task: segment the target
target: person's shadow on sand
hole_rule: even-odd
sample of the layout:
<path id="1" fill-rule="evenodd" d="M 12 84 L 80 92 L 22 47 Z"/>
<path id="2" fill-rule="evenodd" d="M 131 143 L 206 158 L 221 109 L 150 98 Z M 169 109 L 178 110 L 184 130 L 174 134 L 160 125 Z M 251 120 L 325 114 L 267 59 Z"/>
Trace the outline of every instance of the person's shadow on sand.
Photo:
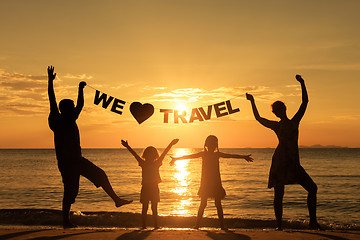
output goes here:
<path id="1" fill-rule="evenodd" d="M 94 233 L 92 232 L 82 232 L 80 233 L 76 233 L 66 234 L 55 236 L 44 236 L 31 238 L 27 238 L 27 239 L 36 240 L 54 240 L 68 238 L 74 236 L 80 235 Z M 49 230 L 47 229 L 45 230 L 41 230 L 27 231 L 14 233 L 10 234 L 2 235 L 0 237 L 1 240 L 5 239 L 9 239 L 22 236 L 23 235 L 39 232 Z"/>
<path id="2" fill-rule="evenodd" d="M 18 237 L 29 234 L 43 231 L 46 231 L 46 229 L 42 230 L 34 230 L 19 232 L 11 233 L 3 235 L 0 235 L 0 239 L 2 240 Z"/>
<path id="3" fill-rule="evenodd" d="M 229 230 L 225 230 L 225 232 L 219 232 L 207 231 L 205 230 L 207 236 L 214 240 L 251 240 L 251 238 L 249 236 L 241 234 L 239 234 Z"/>
<path id="4" fill-rule="evenodd" d="M 298 232 L 308 234 L 316 235 L 327 238 L 327 239 L 338 240 L 350 240 L 350 239 L 339 236 L 336 236 L 328 234 L 316 232 L 300 231 L 295 231 L 293 232 Z"/>
<path id="5" fill-rule="evenodd" d="M 126 233 L 123 234 L 119 236 L 116 240 L 143 240 L 145 239 L 151 234 L 152 230 L 147 231 L 135 230 L 134 231 Z"/>

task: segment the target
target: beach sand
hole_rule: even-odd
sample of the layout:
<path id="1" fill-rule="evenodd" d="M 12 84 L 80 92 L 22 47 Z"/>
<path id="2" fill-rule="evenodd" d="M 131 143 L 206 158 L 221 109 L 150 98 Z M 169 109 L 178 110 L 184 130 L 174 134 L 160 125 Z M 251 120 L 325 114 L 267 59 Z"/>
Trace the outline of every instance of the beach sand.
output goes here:
<path id="1" fill-rule="evenodd" d="M 360 231 L 337 230 L 327 231 L 299 230 L 290 230 L 278 231 L 266 229 L 264 230 L 251 230 L 231 229 L 226 231 L 210 228 L 197 230 L 187 229 L 172 229 L 168 228 L 153 230 L 150 228 L 146 230 L 140 230 L 135 228 L 127 229 L 110 229 L 88 228 L 65 229 L 46 227 L 20 227 L 14 226 L 8 227 L 4 226 L 0 228 L 0 239 L 10 239 L 14 240 L 27 239 L 42 239 L 46 240 L 65 239 L 92 240 L 106 239 L 109 240 L 166 240 L 328 240 L 351 240 L 360 239 Z"/>

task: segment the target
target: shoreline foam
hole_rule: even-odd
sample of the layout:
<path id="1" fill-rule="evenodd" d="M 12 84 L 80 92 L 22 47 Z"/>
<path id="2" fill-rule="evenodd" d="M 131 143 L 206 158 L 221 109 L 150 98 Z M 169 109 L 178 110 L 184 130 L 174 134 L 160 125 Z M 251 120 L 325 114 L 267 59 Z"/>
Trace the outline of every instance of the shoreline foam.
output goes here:
<path id="1" fill-rule="evenodd" d="M 80 227 L 116 228 L 137 228 L 141 226 L 141 214 L 137 213 L 121 212 L 72 212 L 71 220 Z M 62 214 L 61 210 L 43 209 L 0 209 L 0 225 L 5 226 L 5 225 L 22 226 L 56 226 L 58 227 L 62 225 Z M 226 227 L 233 229 L 273 229 L 277 226 L 274 220 L 260 220 L 252 219 L 230 218 L 226 218 L 224 219 Z M 196 220 L 195 216 L 185 217 L 187 216 L 159 216 L 159 226 L 166 228 L 189 229 L 193 227 Z M 284 220 L 283 225 L 284 229 L 308 229 L 308 221 L 290 220 Z M 360 230 L 360 226 L 355 224 L 340 225 L 338 224 L 321 224 L 324 230 Z M 207 228 L 218 228 L 218 218 L 212 218 L 204 217 L 201 223 L 201 226 Z M 148 226 L 152 227 L 152 219 L 150 215 L 148 217 Z"/>

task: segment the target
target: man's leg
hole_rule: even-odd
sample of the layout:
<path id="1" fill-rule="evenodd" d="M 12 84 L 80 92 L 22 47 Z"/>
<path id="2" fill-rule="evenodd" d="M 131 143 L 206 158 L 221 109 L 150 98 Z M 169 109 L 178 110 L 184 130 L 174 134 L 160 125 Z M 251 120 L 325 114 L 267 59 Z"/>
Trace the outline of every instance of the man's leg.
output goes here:
<path id="1" fill-rule="evenodd" d="M 71 204 L 75 202 L 75 199 L 78 193 L 79 187 L 79 179 L 80 175 L 73 169 L 66 169 L 61 172 L 63 182 L 64 186 L 64 190 L 62 206 L 63 218 L 63 227 L 66 228 L 72 228 L 77 226 L 73 224 L 72 224 L 70 220 L 70 214 Z"/>
<path id="2" fill-rule="evenodd" d="M 114 191 L 106 174 L 103 170 L 85 158 L 82 158 L 80 170 L 81 175 L 85 177 L 93 183 L 96 187 L 100 187 L 101 186 L 106 193 L 110 196 L 115 203 L 116 207 L 119 207 L 123 205 L 131 203 L 132 201 L 125 200 L 118 197 L 118 196 Z"/>

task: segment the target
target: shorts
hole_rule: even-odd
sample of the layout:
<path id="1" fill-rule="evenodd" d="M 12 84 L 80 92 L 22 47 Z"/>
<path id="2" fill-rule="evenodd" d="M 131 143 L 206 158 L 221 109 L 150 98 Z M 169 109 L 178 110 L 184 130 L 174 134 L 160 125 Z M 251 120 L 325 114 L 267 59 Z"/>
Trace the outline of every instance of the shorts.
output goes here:
<path id="1" fill-rule="evenodd" d="M 144 186 L 143 184 L 140 195 L 140 202 L 143 203 L 147 203 L 151 201 L 152 203 L 156 203 L 160 201 L 160 197 L 159 188 L 157 184 L 153 185 L 148 185 Z"/>
<path id="2" fill-rule="evenodd" d="M 96 187 L 100 187 L 107 181 L 107 177 L 105 173 L 102 169 L 98 167 L 87 159 L 82 157 L 81 161 L 73 166 L 60 166 L 59 164 L 59 169 L 61 173 L 62 179 L 64 186 L 64 202 L 69 204 L 73 204 L 78 193 L 80 176 L 81 175 L 91 181 Z"/>

